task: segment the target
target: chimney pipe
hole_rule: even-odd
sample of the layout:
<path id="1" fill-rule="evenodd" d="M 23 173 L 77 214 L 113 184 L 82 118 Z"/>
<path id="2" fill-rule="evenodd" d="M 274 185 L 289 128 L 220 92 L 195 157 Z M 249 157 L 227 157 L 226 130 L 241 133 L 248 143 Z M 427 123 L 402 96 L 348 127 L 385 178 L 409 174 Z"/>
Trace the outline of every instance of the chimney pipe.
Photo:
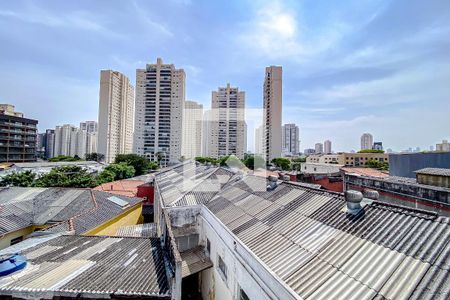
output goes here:
<path id="1" fill-rule="evenodd" d="M 349 213 L 353 215 L 355 215 L 359 214 L 362 209 L 361 204 L 362 198 L 363 200 L 363 195 L 361 192 L 353 190 L 347 190 L 345 193 L 345 198 L 347 206 L 348 212 Z"/>

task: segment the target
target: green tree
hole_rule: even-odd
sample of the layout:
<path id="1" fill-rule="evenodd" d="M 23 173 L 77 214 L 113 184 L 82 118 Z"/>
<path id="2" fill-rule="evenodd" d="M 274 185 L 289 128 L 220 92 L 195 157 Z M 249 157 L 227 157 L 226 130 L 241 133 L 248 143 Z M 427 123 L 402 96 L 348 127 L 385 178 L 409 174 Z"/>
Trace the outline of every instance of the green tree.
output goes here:
<path id="1" fill-rule="evenodd" d="M 85 160 L 88 161 L 93 161 L 100 162 L 104 161 L 104 155 L 100 153 L 95 153 L 95 152 L 93 153 L 89 153 L 85 154 Z"/>
<path id="2" fill-rule="evenodd" d="M 359 150 L 358 153 L 384 153 L 384 150 L 368 149 L 362 149 L 364 150 Z"/>
<path id="3" fill-rule="evenodd" d="M 77 156 L 74 157 L 70 156 L 60 155 L 49 159 L 48 161 L 51 162 L 72 161 L 79 161 L 82 159 Z"/>
<path id="4" fill-rule="evenodd" d="M 120 162 L 122 163 L 112 164 L 109 165 L 104 169 L 110 171 L 114 174 L 114 180 L 119 180 L 129 178 L 134 176 L 135 174 L 135 168 L 131 165 L 130 165 L 125 162 Z"/>
<path id="5" fill-rule="evenodd" d="M 32 186 L 36 177 L 36 174 L 30 171 L 25 171 L 23 172 L 15 172 L 7 175 L 2 178 L 0 182 L 0 186 L 13 186 L 24 187 L 28 187 Z"/>
<path id="6" fill-rule="evenodd" d="M 256 168 L 263 168 L 265 167 L 265 163 L 264 159 L 260 156 L 251 154 L 252 155 L 246 155 L 243 161 L 243 162 L 249 169 L 254 170 L 256 165 Z"/>
<path id="7" fill-rule="evenodd" d="M 114 181 L 115 179 L 115 173 L 112 172 L 112 171 L 104 169 L 96 178 L 97 181 L 97 185 L 100 185 L 105 183 Z"/>
<path id="8" fill-rule="evenodd" d="M 60 167 L 54 168 L 48 173 L 43 175 L 36 180 L 33 185 L 37 187 L 72 187 L 85 188 L 94 187 L 98 184 L 94 176 L 90 174 L 84 169 L 78 166 L 62 166 Z"/>
<path id="9" fill-rule="evenodd" d="M 203 164 L 210 163 L 215 165 L 219 163 L 219 161 L 213 158 L 209 157 L 195 157 L 195 161 L 196 161 Z"/>
<path id="10" fill-rule="evenodd" d="M 124 162 L 131 166 L 133 166 L 135 170 L 135 175 L 137 176 L 141 175 L 146 174 L 151 170 L 155 170 L 158 169 L 158 164 L 155 163 L 148 160 L 144 157 L 139 155 L 133 154 L 121 154 L 116 157 L 116 158 L 114 163 L 118 164 L 122 162 Z"/>
<path id="11" fill-rule="evenodd" d="M 370 160 L 366 162 L 365 166 L 371 168 L 387 171 L 389 168 L 389 164 L 386 162 L 381 162 L 377 160 L 370 159 Z"/>
<path id="12" fill-rule="evenodd" d="M 281 169 L 286 171 L 291 169 L 291 163 L 289 159 L 285 158 L 273 158 L 271 162 L 277 167 Z"/>

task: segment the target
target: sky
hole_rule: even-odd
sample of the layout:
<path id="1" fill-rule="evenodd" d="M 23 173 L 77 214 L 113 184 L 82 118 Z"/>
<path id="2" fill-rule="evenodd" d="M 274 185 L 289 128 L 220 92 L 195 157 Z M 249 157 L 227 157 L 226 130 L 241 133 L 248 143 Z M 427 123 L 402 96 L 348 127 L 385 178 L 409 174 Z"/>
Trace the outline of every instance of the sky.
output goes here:
<path id="1" fill-rule="evenodd" d="M 443 139 L 450 139 L 450 0 L 418 0 L 262 1 L 256 0 L 216 1 L 198 0 L 132 1 L 95 0 L 57 1 L 2 1 L 0 8 L 0 102 L 14 104 L 26 117 L 38 119 L 40 131 L 67 123 L 77 125 L 80 121 L 97 119 L 100 69 L 111 69 L 122 72 L 135 82 L 135 70 L 155 61 L 157 57 L 186 71 L 186 98 L 210 106 L 212 91 L 228 82 L 246 92 L 246 107 L 262 108 L 262 88 L 266 66 L 280 64 L 283 68 L 283 123 L 297 123 L 300 127 L 301 149 L 314 147 L 315 142 L 332 141 L 334 151 L 359 150 L 361 133 L 369 132 L 387 148 L 399 151 L 411 147 L 427 150 Z"/>

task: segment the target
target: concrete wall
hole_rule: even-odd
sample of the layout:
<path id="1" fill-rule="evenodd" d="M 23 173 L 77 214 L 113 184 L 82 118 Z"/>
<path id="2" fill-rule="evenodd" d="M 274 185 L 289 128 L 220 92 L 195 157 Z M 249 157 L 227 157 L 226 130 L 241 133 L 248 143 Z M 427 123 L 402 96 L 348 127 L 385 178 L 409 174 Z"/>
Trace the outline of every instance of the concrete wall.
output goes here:
<path id="1" fill-rule="evenodd" d="M 404 177 L 415 178 L 416 176 L 414 172 L 420 169 L 429 167 L 438 168 L 450 168 L 450 152 L 443 153 L 432 152 L 428 153 L 423 153 L 401 154 L 389 154 L 389 175 L 394 176 L 399 176 Z"/>
<path id="2" fill-rule="evenodd" d="M 211 246 L 210 258 L 214 265 L 212 269 L 206 270 L 201 273 L 201 289 L 203 299 L 239 299 L 240 288 L 248 295 L 250 299 L 296 299 L 299 297 L 272 272 L 243 244 L 205 207 L 202 207 L 201 215 L 198 218 L 200 239 L 200 243 L 206 246 L 206 239 L 210 240 Z M 224 277 L 218 267 L 219 255 L 223 260 L 227 268 L 227 278 Z"/>
<path id="3" fill-rule="evenodd" d="M 33 232 L 34 231 L 34 227 L 32 226 L 30 226 L 13 232 L 11 232 L 0 237 L 0 250 L 9 247 L 11 244 L 11 240 L 12 240 L 19 237 L 23 237 L 24 240 L 25 238 L 25 236 Z"/>

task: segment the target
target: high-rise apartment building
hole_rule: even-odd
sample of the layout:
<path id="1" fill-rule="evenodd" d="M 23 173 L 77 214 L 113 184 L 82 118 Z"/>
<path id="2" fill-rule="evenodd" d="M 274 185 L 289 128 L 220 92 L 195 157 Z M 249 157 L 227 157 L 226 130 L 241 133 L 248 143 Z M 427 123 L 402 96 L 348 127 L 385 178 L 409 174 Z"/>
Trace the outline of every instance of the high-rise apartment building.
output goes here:
<path id="1" fill-rule="evenodd" d="M 324 148 L 323 150 L 323 144 L 321 143 L 316 143 L 315 146 L 315 153 L 318 154 L 323 154 L 324 150 L 323 152 Z"/>
<path id="2" fill-rule="evenodd" d="M 53 129 L 47 129 L 45 133 L 45 158 L 48 159 L 54 157 L 55 136 L 55 130 Z"/>
<path id="3" fill-rule="evenodd" d="M 55 131 L 55 135 L 54 150 L 53 157 L 62 155 L 67 156 L 71 156 L 74 154 L 76 145 L 77 144 L 76 140 L 78 128 L 70 124 L 66 124 L 61 126 L 56 126 Z"/>
<path id="4" fill-rule="evenodd" d="M 361 137 L 361 150 L 363 150 L 372 149 L 373 145 L 373 136 L 369 133 L 364 133 Z"/>
<path id="5" fill-rule="evenodd" d="M 102 70 L 100 76 L 99 122 L 98 127 L 98 140 L 97 144 L 98 152 L 105 155 L 105 162 L 110 163 L 114 161 L 115 157 L 119 154 L 127 154 L 132 153 L 133 149 L 134 104 L 134 88 L 130 83 L 128 78 L 119 72 L 110 70 Z"/>
<path id="6" fill-rule="evenodd" d="M 274 158 L 280 157 L 282 150 L 281 125 L 282 121 L 282 66 L 269 66 L 271 67 L 266 67 L 263 91 L 263 98 L 264 118 L 263 122 L 264 126 L 264 136 L 265 138 L 263 146 L 263 151 L 266 156 L 266 161 L 270 161 Z"/>
<path id="7" fill-rule="evenodd" d="M 194 158 L 202 155 L 202 135 L 203 105 L 193 101 L 186 101 L 185 104 L 183 119 L 183 131 L 182 152 L 182 156 L 187 159 Z"/>
<path id="8" fill-rule="evenodd" d="M 282 126 L 282 151 L 284 155 L 294 155 L 292 156 L 298 155 L 300 151 L 299 148 L 299 127 L 295 124 L 290 123 L 292 124 L 286 124 Z"/>
<path id="9" fill-rule="evenodd" d="M 158 58 L 156 64 L 147 64 L 145 69 L 136 69 L 136 106 L 135 129 L 134 152 L 144 156 L 153 161 L 160 161 L 161 165 L 166 165 L 170 163 L 175 163 L 181 158 L 181 154 L 183 115 L 185 96 L 185 73 L 183 69 L 176 69 L 173 64 L 163 64 L 162 59 Z"/>
<path id="10" fill-rule="evenodd" d="M 15 106 L 8 104 L 0 104 L 0 162 L 24 162 L 35 161 L 36 157 L 37 120 L 24 118 L 22 113 L 15 111 Z"/>
<path id="11" fill-rule="evenodd" d="M 263 153 L 264 134 L 264 126 L 261 125 L 261 126 L 255 128 L 255 154 L 259 155 L 260 157 Z"/>
<path id="12" fill-rule="evenodd" d="M 209 156 L 216 158 L 223 157 L 229 155 L 234 155 L 240 158 L 244 157 L 246 143 L 245 138 L 246 138 L 245 109 L 245 92 L 241 91 L 236 87 L 231 87 L 229 82 L 226 87 L 219 87 L 217 91 L 212 91 L 212 101 L 211 106 L 212 110 L 211 133 L 211 140 L 209 150 Z"/>
<path id="13" fill-rule="evenodd" d="M 98 131 L 98 123 L 95 121 L 87 121 L 83 122 L 80 122 L 80 129 L 83 130 L 84 130 L 89 133 L 96 132 Z"/>
<path id="14" fill-rule="evenodd" d="M 331 154 L 332 152 L 332 142 L 329 140 L 325 140 L 324 143 L 324 153 L 327 154 Z"/>

